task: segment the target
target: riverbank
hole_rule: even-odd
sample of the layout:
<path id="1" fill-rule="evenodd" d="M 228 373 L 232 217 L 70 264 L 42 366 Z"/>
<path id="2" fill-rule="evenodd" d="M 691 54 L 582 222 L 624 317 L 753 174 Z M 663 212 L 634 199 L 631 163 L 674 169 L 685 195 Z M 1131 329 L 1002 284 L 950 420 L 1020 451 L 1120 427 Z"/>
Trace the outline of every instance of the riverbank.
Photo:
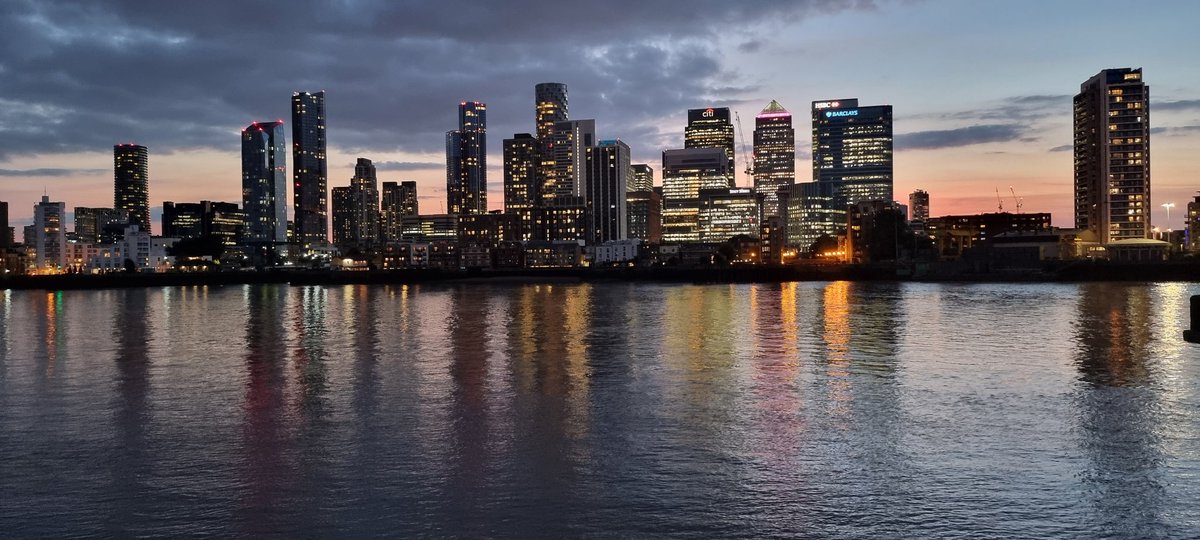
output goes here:
<path id="1" fill-rule="evenodd" d="M 33 289 L 58 290 L 208 285 L 214 286 L 253 284 L 332 285 L 363 284 L 403 284 L 437 282 L 516 282 L 520 283 L 602 281 L 608 280 L 677 283 L 724 283 L 817 281 L 1023 282 L 1160 281 L 1181 282 L 1200 282 L 1200 263 L 1168 263 L 1145 265 L 1127 265 L 1089 262 L 1046 268 L 1035 271 L 997 271 L 981 272 L 925 267 L 898 267 L 891 265 L 799 265 L 793 266 L 578 268 L 455 271 L 432 269 L 414 269 L 364 272 L 297 270 L 142 274 L 118 273 L 95 275 L 12 276 L 0 279 L 0 289 Z"/>

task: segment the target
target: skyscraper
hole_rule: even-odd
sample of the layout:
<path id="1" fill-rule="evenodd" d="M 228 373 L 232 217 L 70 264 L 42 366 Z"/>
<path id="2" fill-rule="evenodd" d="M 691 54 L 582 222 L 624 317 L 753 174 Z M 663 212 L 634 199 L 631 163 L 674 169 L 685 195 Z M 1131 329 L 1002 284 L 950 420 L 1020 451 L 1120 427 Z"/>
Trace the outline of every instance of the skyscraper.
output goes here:
<path id="1" fill-rule="evenodd" d="M 701 189 L 727 188 L 728 160 L 721 149 L 697 149 L 664 150 L 662 155 L 663 187 L 662 232 L 663 240 L 667 242 L 699 242 L 699 227 L 700 193 Z"/>
<path id="2" fill-rule="evenodd" d="M 402 234 L 402 224 L 405 217 L 418 217 L 418 205 L 415 181 L 404 181 L 399 183 L 395 182 L 382 182 L 380 223 L 384 241 L 398 241 Z"/>
<path id="3" fill-rule="evenodd" d="M 780 186 L 788 185 L 795 182 L 795 131 L 792 125 L 792 115 L 774 99 L 756 117 L 753 139 L 754 143 L 754 187 L 756 192 L 763 195 L 763 217 L 775 215 L 778 207 L 777 191 Z"/>
<path id="4" fill-rule="evenodd" d="M 688 109 L 688 123 L 685 129 L 684 148 L 714 148 L 724 150 L 728 160 L 728 187 L 735 187 L 735 168 L 734 164 L 735 148 L 735 133 L 728 108 Z"/>
<path id="5" fill-rule="evenodd" d="M 633 174 L 630 181 L 628 191 L 631 192 L 647 192 L 653 190 L 653 168 L 647 164 L 633 164 L 632 167 Z"/>
<path id="6" fill-rule="evenodd" d="M 538 171 L 541 166 L 541 155 L 542 143 L 528 133 L 515 134 L 512 139 L 505 139 L 503 143 L 504 177 L 504 209 L 505 213 L 518 215 L 522 240 L 529 240 L 532 233 L 532 219 L 534 207 L 540 205 L 540 188 Z"/>
<path id="7" fill-rule="evenodd" d="M 245 241 L 254 244 L 282 244 L 287 242 L 286 193 L 286 146 L 284 125 L 282 121 L 260 123 L 256 122 L 242 130 L 242 192 L 243 210 L 246 215 Z"/>
<path id="8" fill-rule="evenodd" d="M 144 146 L 133 144 L 120 144 L 114 146 L 114 208 L 128 211 L 132 224 L 137 224 L 145 231 L 150 231 L 150 220 L 148 194 L 148 149 Z"/>
<path id="9" fill-rule="evenodd" d="M 595 146 L 595 121 L 591 119 L 556 122 L 545 151 L 553 158 L 553 166 L 546 171 L 542 193 L 542 198 L 551 203 L 556 199 L 582 196 L 584 187 L 584 170 L 587 148 Z"/>
<path id="10" fill-rule="evenodd" d="M 557 122 L 568 121 L 568 109 L 567 86 L 561 83 L 540 83 L 535 86 L 535 113 L 536 135 L 538 140 L 547 141 L 554 130 L 554 126 Z"/>
<path id="11" fill-rule="evenodd" d="M 486 143 L 486 105 L 480 102 L 464 101 L 459 105 L 459 129 L 448 132 L 446 138 L 448 211 L 452 214 L 480 214 L 487 213 Z"/>
<path id="12" fill-rule="evenodd" d="M 294 238 L 303 248 L 328 241 L 328 219 L 325 96 L 324 90 L 316 93 L 294 92 L 292 98 L 293 205 Z"/>
<path id="13" fill-rule="evenodd" d="M 929 218 L 930 200 L 928 192 L 918 189 L 911 193 L 909 197 L 909 207 L 910 213 L 909 220 L 912 221 L 926 222 Z"/>
<path id="14" fill-rule="evenodd" d="M 1143 81 L 1141 68 L 1105 69 L 1083 83 L 1079 94 L 1074 97 L 1074 127 L 1075 227 L 1092 231 L 1103 244 L 1125 239 L 1148 238 L 1151 230 L 1150 217 L 1151 202 L 1150 157 L 1149 88 Z"/>
<path id="15" fill-rule="evenodd" d="M 812 102 L 813 156 L 813 181 L 830 184 L 838 204 L 852 205 L 866 201 L 893 201 L 893 130 L 891 106 L 859 106 L 857 98 Z"/>
<path id="16" fill-rule="evenodd" d="M 586 212 L 585 241 L 592 246 L 615 240 L 627 239 L 628 224 L 626 196 L 628 182 L 631 174 L 630 149 L 627 144 L 619 140 L 606 140 L 586 150 L 586 165 L 585 196 Z"/>

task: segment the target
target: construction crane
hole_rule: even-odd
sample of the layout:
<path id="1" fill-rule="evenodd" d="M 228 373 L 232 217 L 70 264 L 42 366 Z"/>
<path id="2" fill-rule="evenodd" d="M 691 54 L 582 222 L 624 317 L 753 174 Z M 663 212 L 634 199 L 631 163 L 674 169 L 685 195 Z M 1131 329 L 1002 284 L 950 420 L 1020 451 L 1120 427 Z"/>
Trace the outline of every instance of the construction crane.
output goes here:
<path id="1" fill-rule="evenodd" d="M 745 166 L 745 174 L 749 181 L 749 185 L 746 187 L 753 187 L 753 166 L 751 154 L 745 142 L 744 133 L 739 113 L 735 110 L 735 119 L 737 123 L 737 127 L 742 149 L 743 159 Z"/>
<path id="2" fill-rule="evenodd" d="M 1023 200 L 1019 197 L 1017 195 L 1013 186 L 1010 185 L 1010 191 L 1014 199 L 1016 206 L 1016 213 L 1021 214 L 1023 209 Z"/>
<path id="3" fill-rule="evenodd" d="M 998 204 L 998 211 L 999 213 L 1003 213 L 1003 203 L 1001 197 L 999 193 L 998 188 L 995 188 L 995 191 Z"/>

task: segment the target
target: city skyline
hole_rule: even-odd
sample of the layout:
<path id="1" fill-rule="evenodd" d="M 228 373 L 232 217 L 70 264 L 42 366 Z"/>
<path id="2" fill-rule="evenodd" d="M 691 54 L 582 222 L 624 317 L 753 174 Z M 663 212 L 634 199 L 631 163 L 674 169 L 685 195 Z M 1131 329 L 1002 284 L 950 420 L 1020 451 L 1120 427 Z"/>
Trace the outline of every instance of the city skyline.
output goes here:
<path id="1" fill-rule="evenodd" d="M 622 19 L 645 14 L 634 7 L 618 21 L 641 34 L 676 36 L 680 42 L 715 36 L 711 43 L 692 51 L 649 38 L 599 44 L 550 53 L 538 68 L 499 65 L 472 78 L 452 77 L 458 71 L 412 60 L 427 70 L 419 74 L 390 63 L 375 79 L 339 78 L 327 69 L 303 69 L 320 50 L 303 49 L 282 59 L 280 74 L 249 97 L 222 90 L 204 115 L 159 125 L 161 109 L 177 110 L 201 89 L 235 83 L 222 78 L 220 69 L 199 70 L 169 86 L 148 85 L 137 92 L 119 77 L 130 58 L 153 52 L 159 69 L 180 70 L 203 63 L 187 47 L 224 38 L 203 13 L 133 13 L 114 3 L 109 14 L 85 13 L 77 21 L 63 17 L 55 3 L 9 5 L 3 17 L 10 38 L 46 44 L 41 68 L 32 68 L 30 55 L 8 46 L 0 67 L 25 76 L 2 82 L 7 103 L 3 133 L 12 143 L 0 156 L 0 182 L 14 224 L 29 223 L 42 190 L 71 207 L 105 207 L 112 194 L 111 147 L 131 141 L 148 147 L 152 225 L 157 231 L 162 201 L 239 200 L 236 130 L 257 118 L 287 118 L 293 91 L 322 89 L 328 92 L 329 178 L 337 185 L 352 177 L 354 160 L 363 156 L 378 163 L 380 181 L 416 180 L 426 213 L 437 213 L 445 200 L 443 134 L 454 127 L 454 105 L 467 99 L 488 103 L 494 140 L 533 130 L 534 84 L 552 80 L 571 88 L 571 118 L 595 118 L 597 139 L 620 138 L 631 146 L 632 162 L 655 164 L 664 149 L 682 148 L 687 109 L 722 105 L 750 117 L 774 98 L 797 112 L 811 101 L 831 96 L 857 96 L 861 101 L 895 107 L 895 199 L 919 188 L 932 193 L 932 215 L 990 211 L 995 207 L 994 188 L 1016 187 L 1027 211 L 1052 211 L 1057 226 L 1072 226 L 1071 98 L 1081 81 L 1105 68 L 1142 67 L 1154 92 L 1154 201 L 1184 203 L 1193 197 L 1200 167 L 1189 155 L 1200 138 L 1200 82 L 1186 63 L 1187 32 L 1156 32 L 1156 38 L 1117 53 L 1069 44 L 1072 35 L 1105 24 L 1103 13 L 1078 13 L 1077 30 L 1062 32 L 1051 22 L 1069 9 L 1051 5 L 1045 21 L 1014 20 L 1020 8 L 923 2 L 914 4 L 881 3 L 869 9 L 780 5 L 755 14 L 738 7 L 713 7 L 737 22 L 727 32 L 690 14 L 677 14 L 655 23 Z M 903 46 L 880 49 L 906 23 L 983 32 L 952 53 L 936 48 L 931 39 L 905 41 Z M 501 148 L 488 145 L 488 209 L 503 208 Z M 37 94 L 55 72 L 86 83 L 110 99 L 97 105 L 68 87 Z M 1156 4 L 1136 15 L 1169 27 L 1189 18 L 1180 13 L 1198 9 L 1188 4 Z M 496 29 L 480 37 L 445 34 L 457 46 L 478 47 L 500 40 L 519 50 L 526 45 L 508 34 L 518 29 Z M 113 22 L 136 47 L 78 31 L 77 24 L 100 17 Z M 802 131 L 797 136 L 797 182 L 809 181 L 811 139 Z M 74 35 L 74 43 L 97 41 L 113 58 L 95 59 L 61 42 Z M 615 54 L 592 67 L 566 63 L 565 54 L 588 55 L 606 50 Z M 982 50 L 987 35 L 1014 50 L 969 60 L 964 56 Z M 414 82 L 395 97 L 370 81 Z M 104 77 L 77 65 L 83 56 L 112 68 Z M 874 29 L 856 44 L 836 32 L 851 28 Z M 34 124 L 53 125 L 69 117 L 71 132 L 26 128 Z M 1035 45 L 1044 57 L 1035 63 L 1015 56 Z M 57 29 L 58 41 L 32 33 L 36 28 Z M 330 33 L 336 35 L 353 24 L 337 18 Z M 980 30 L 973 18 L 984 14 L 994 28 Z M 1165 215 L 1155 206 L 1152 223 L 1162 225 Z M 593 36 L 603 20 L 579 30 Z M 365 41 L 386 39 L 378 28 Z M 1013 26 L 1021 32 L 1001 38 Z M 743 124 L 747 140 L 753 128 Z"/>

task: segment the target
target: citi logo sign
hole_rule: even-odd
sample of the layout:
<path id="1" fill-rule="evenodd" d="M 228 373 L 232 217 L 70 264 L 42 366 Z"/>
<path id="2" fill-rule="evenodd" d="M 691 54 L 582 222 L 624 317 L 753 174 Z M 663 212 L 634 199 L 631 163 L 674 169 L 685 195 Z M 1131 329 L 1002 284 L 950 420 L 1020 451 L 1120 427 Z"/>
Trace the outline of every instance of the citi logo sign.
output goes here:
<path id="1" fill-rule="evenodd" d="M 825 111 L 825 115 L 827 118 L 842 117 L 848 117 L 857 116 L 859 111 L 856 109 L 852 110 Z"/>
<path id="2" fill-rule="evenodd" d="M 702 117 L 705 118 L 709 118 L 714 117 L 715 113 L 714 109 L 712 108 L 708 108 L 702 113 Z"/>

